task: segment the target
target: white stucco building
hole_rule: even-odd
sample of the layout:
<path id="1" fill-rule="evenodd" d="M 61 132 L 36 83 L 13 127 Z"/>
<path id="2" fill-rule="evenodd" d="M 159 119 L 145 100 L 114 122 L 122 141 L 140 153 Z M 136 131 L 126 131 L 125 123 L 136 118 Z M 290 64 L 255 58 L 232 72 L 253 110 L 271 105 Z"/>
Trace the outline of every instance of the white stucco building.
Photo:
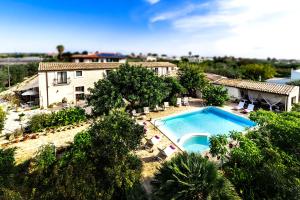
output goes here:
<path id="1" fill-rule="evenodd" d="M 292 69 L 291 72 L 291 81 L 300 80 L 300 69 Z"/>
<path id="2" fill-rule="evenodd" d="M 75 103 L 80 100 L 83 100 L 85 95 L 88 94 L 88 88 L 92 88 L 97 81 L 104 78 L 109 71 L 119 68 L 122 63 L 111 62 L 107 63 L 60 63 L 42 62 L 39 66 L 38 78 L 39 84 L 39 98 L 40 106 L 45 108 L 52 104 L 62 102 L 62 98 L 66 98 L 69 103 Z M 176 65 L 168 62 L 131 62 L 128 64 L 136 66 L 141 66 L 153 70 L 156 74 L 160 76 L 166 75 L 172 75 L 176 74 Z"/>
<path id="3" fill-rule="evenodd" d="M 104 53 L 94 52 L 96 53 L 88 54 L 83 54 L 73 55 L 72 58 L 72 62 L 80 63 L 78 62 L 90 63 L 94 62 L 99 63 L 118 62 L 121 63 L 125 63 L 127 59 L 126 56 L 123 55 L 119 53 Z"/>
<path id="4" fill-rule="evenodd" d="M 153 56 L 147 56 L 146 61 L 151 62 L 156 62 L 157 61 L 157 57 Z"/>
<path id="5" fill-rule="evenodd" d="M 271 110 L 273 106 L 282 105 L 284 111 L 290 111 L 293 105 L 294 104 L 299 102 L 299 86 L 286 85 L 273 83 L 262 82 L 247 80 L 231 79 L 225 78 L 221 78 L 211 82 L 216 85 L 222 85 L 226 88 L 231 99 L 247 99 L 252 102 L 261 102 L 269 105 Z"/>

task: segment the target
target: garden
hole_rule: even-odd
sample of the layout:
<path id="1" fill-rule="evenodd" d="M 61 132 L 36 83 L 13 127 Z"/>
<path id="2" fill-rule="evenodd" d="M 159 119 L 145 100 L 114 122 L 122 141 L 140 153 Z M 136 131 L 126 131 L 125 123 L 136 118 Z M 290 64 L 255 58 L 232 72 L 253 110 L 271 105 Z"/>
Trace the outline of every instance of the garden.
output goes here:
<path id="1" fill-rule="evenodd" d="M 134 109 L 140 110 L 144 107 L 154 108 L 159 105 L 161 108 L 164 102 L 168 102 L 172 105 L 176 105 L 176 98 L 185 96 L 196 97 L 198 92 L 202 92 L 206 101 L 207 105 L 222 106 L 228 99 L 227 90 L 221 86 L 212 86 L 206 79 L 202 70 L 198 67 L 188 64 L 180 66 L 178 77 L 159 77 L 151 70 L 141 67 L 136 67 L 125 64 L 117 70 L 109 73 L 106 79 L 99 80 L 94 87 L 90 89 L 90 96 L 87 97 L 88 103 L 93 109 L 94 116 L 99 116 L 108 114 L 111 109 L 124 108 L 130 112 Z"/>
<path id="2" fill-rule="evenodd" d="M 74 139 L 73 144 L 61 151 L 57 149 L 52 145 L 44 145 L 38 152 L 36 156 L 17 166 L 14 159 L 15 149 L 0 149 L 0 199 L 102 199 L 106 200 L 115 199 L 175 199 L 241 199 L 248 190 L 240 190 L 239 183 L 230 178 L 225 168 L 229 162 L 226 158 L 231 152 L 224 153 L 224 164 L 220 167 L 200 155 L 190 154 L 180 154 L 170 161 L 163 164 L 154 178 L 153 185 L 153 192 L 149 195 L 145 192 L 141 183 L 142 161 L 133 152 L 139 148 L 144 134 L 144 127 L 137 124 L 126 111 L 147 106 L 152 107 L 165 101 L 172 103 L 173 99 L 184 95 L 195 96 L 198 90 L 202 91 L 208 105 L 222 105 L 227 99 L 227 92 L 221 87 L 215 88 L 206 82 L 202 71 L 188 65 L 181 67 L 178 78 L 158 77 L 151 71 L 144 68 L 124 65 L 120 69 L 109 74 L 107 79 L 99 80 L 91 90 L 91 94 L 88 98 L 88 102 L 93 108 L 94 123 L 86 130 L 77 134 Z M 35 132 L 51 130 L 55 132 L 63 127 L 76 125 L 87 120 L 83 109 L 77 108 L 70 108 L 53 113 L 37 115 L 32 117 L 28 124 L 29 132 Z M 256 197 L 263 196 L 259 193 Z M 241 147 L 236 145 L 236 149 Z M 249 183 L 247 186 L 252 187 Z"/>
<path id="3" fill-rule="evenodd" d="M 6 138 L 8 142 L 2 144 L 2 146 L 7 146 L 12 143 L 16 143 L 30 139 L 37 139 L 41 134 L 46 135 L 50 133 L 58 133 L 62 131 L 66 131 L 68 130 L 75 129 L 84 125 L 88 120 L 84 109 L 77 107 L 72 108 L 68 108 L 60 110 L 56 112 L 49 113 L 45 113 L 33 115 L 25 125 L 17 129 L 10 133 L 6 133 Z M 25 115 L 24 113 L 20 113 L 19 116 L 20 124 L 23 119 Z M 2 124 L 3 122 L 2 129 L 5 121 L 5 117 L 1 117 L 3 118 Z M 3 111 L 4 115 L 6 113 Z"/>

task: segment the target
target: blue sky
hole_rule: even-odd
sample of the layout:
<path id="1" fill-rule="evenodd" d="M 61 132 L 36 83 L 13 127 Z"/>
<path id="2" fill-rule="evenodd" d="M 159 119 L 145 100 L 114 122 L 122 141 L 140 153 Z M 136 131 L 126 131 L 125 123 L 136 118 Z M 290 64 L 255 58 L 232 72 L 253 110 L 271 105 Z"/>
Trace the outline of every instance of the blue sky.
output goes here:
<path id="1" fill-rule="evenodd" d="M 300 31 L 297 25 L 300 17 L 298 10 L 300 6 L 299 0 L 9 0 L 0 2 L 0 52 L 53 52 L 57 44 L 64 44 L 67 51 L 83 51 L 81 50 L 129 53 L 133 52 L 137 53 L 142 52 L 165 53 L 169 55 L 181 55 L 191 51 L 202 56 L 219 56 L 228 55 L 248 57 L 255 57 L 300 58 Z"/>

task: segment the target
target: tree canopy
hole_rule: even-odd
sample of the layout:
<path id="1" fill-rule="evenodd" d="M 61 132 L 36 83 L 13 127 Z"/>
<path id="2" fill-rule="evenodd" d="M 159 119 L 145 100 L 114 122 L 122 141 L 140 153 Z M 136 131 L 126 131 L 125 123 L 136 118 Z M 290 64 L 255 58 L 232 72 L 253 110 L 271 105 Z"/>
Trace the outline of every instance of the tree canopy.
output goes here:
<path id="1" fill-rule="evenodd" d="M 110 71 L 105 79 L 100 80 L 96 83 L 94 88 L 90 89 L 91 94 L 88 98 L 88 104 L 93 107 L 94 114 L 99 115 L 106 114 L 113 108 L 119 108 L 123 106 L 127 103 L 127 109 L 139 108 L 144 107 L 155 107 L 155 105 L 159 104 L 169 95 L 169 91 L 166 84 L 162 78 L 155 75 L 154 72 L 143 67 L 139 66 L 131 66 L 128 64 L 123 64 L 118 70 L 114 71 Z"/>
<path id="2" fill-rule="evenodd" d="M 27 64 L 20 64 L 10 65 L 9 68 L 9 74 L 11 75 L 9 76 L 8 75 L 8 66 L 1 67 L 0 70 L 0 91 L 2 91 L 6 89 L 7 86 L 8 88 L 8 81 L 9 77 L 10 77 L 10 82 L 11 86 L 12 86 L 23 81 L 27 77 L 29 77 L 37 74 L 38 70 L 38 63 L 29 63 Z"/>
<path id="3" fill-rule="evenodd" d="M 65 47 L 61 44 L 59 45 L 57 45 L 56 48 L 58 52 L 58 57 L 61 61 L 62 58 L 62 55 L 65 49 Z"/>
<path id="4" fill-rule="evenodd" d="M 203 69 L 202 68 L 198 66 L 193 64 L 189 64 L 188 62 L 184 62 L 179 64 L 179 80 L 182 86 L 187 89 L 187 90 L 189 94 L 190 95 L 195 97 L 197 92 L 198 91 L 202 91 L 205 87 L 207 83 L 207 82 L 203 73 Z"/>
<path id="5" fill-rule="evenodd" d="M 167 93 L 169 94 L 164 100 L 164 101 L 171 102 L 172 105 L 176 105 L 176 99 L 182 95 L 186 93 L 186 89 L 182 86 L 177 78 L 173 77 L 166 77 L 165 76 L 164 81 L 167 87 Z"/>
<path id="6" fill-rule="evenodd" d="M 241 69 L 244 75 L 244 79 L 245 78 L 253 80 L 266 80 L 266 79 L 274 77 L 275 73 L 276 75 L 276 71 L 275 69 L 272 65 L 268 64 L 249 64 L 242 66 L 242 68 Z"/>
<path id="7" fill-rule="evenodd" d="M 218 86 L 209 84 L 204 88 L 202 92 L 202 96 L 206 101 L 207 105 L 216 106 L 223 106 L 226 101 L 229 100 L 228 92 L 227 89 L 222 86 Z"/>
<path id="8" fill-rule="evenodd" d="M 246 135 L 235 132 L 231 133 L 230 138 L 233 142 L 233 148 L 226 152 L 226 161 L 223 166 L 224 174 L 233 184 L 240 196 L 244 199 L 299 199 L 300 193 L 300 186 L 299 181 L 300 173 L 299 144 L 300 140 L 299 133 L 300 127 L 299 112 L 286 112 L 278 114 L 268 111 L 260 110 L 251 114 L 250 118 L 258 123 L 259 127 L 254 130 L 249 130 Z M 226 148 L 227 143 L 212 142 L 213 149 L 220 157 L 224 152 L 222 149 Z"/>
<path id="9" fill-rule="evenodd" d="M 101 199 L 105 200 L 116 199 L 124 199 L 128 200 L 139 199 L 145 199 L 145 193 L 140 185 L 140 180 L 142 164 L 139 158 L 131 153 L 138 147 L 144 134 L 143 127 L 135 123 L 128 114 L 122 111 L 113 110 L 109 114 L 98 121 L 88 130 L 80 133 L 75 136 L 73 144 L 57 157 L 56 152 L 53 145 L 47 145 L 41 148 L 32 163 L 25 163 L 21 168 L 14 163 L 14 150 L 0 150 L 0 199 L 11 197 L 19 199 L 57 199 L 62 200 L 67 199 L 80 200 Z"/>
<path id="10" fill-rule="evenodd" d="M 177 199 L 188 200 L 193 199 L 197 200 L 204 199 L 220 199 L 229 199 L 233 200 L 236 199 L 240 199 L 235 190 L 233 186 L 222 174 L 218 172 L 217 166 L 213 163 L 204 158 L 201 157 L 201 155 L 193 153 L 191 154 L 183 153 L 185 154 L 180 154 L 175 157 L 170 161 L 163 163 L 159 170 L 155 175 L 153 183 L 153 191 L 154 199 Z"/>

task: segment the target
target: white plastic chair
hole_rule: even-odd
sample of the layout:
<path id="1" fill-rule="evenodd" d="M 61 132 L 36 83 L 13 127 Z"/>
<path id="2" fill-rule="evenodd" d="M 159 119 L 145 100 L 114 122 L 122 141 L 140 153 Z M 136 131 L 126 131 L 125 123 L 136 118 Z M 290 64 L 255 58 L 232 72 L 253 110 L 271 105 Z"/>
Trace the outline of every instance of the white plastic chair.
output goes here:
<path id="1" fill-rule="evenodd" d="M 179 107 L 182 105 L 182 101 L 181 98 L 177 98 L 176 106 L 180 106 Z"/>
<path id="2" fill-rule="evenodd" d="M 249 113 L 253 111 L 254 111 L 254 105 L 253 104 L 249 104 L 247 108 L 248 109 L 244 109 L 244 113 Z"/>
<path id="3" fill-rule="evenodd" d="M 169 108 L 169 102 L 164 102 L 164 109 L 165 109 Z"/>
<path id="4" fill-rule="evenodd" d="M 189 106 L 189 101 L 188 97 L 184 97 L 183 100 L 183 105 L 188 106 Z"/>
<path id="5" fill-rule="evenodd" d="M 146 114 L 150 113 L 149 107 L 144 107 L 144 114 Z"/>
<path id="6" fill-rule="evenodd" d="M 235 110 L 239 110 L 244 109 L 245 102 L 241 101 L 240 101 L 238 105 L 234 107 Z"/>
<path id="7" fill-rule="evenodd" d="M 131 114 L 132 112 L 132 116 L 138 116 L 138 115 L 135 109 L 133 110 L 132 110 Z"/>

